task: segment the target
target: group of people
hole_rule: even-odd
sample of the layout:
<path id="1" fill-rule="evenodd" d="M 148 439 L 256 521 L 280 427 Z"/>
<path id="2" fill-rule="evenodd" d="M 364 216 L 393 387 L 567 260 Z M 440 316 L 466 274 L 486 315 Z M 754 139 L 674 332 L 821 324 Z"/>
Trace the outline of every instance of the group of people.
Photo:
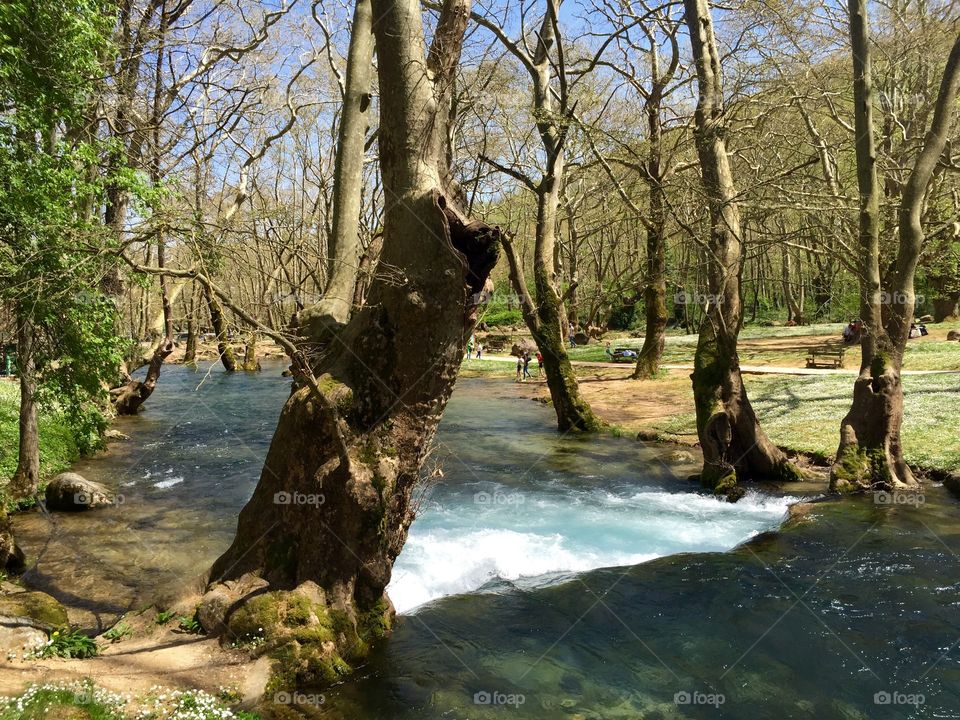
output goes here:
<path id="1" fill-rule="evenodd" d="M 516 377 L 516 382 L 521 382 L 532 377 L 529 368 L 531 361 L 531 355 L 528 350 L 524 350 L 517 356 Z M 535 354 L 538 364 L 538 377 L 542 376 L 543 372 L 543 357 L 540 351 Z"/>
<path id="2" fill-rule="evenodd" d="M 466 359 L 470 359 L 473 355 L 474 347 L 476 350 L 476 359 L 481 359 L 483 347 L 479 341 L 475 341 L 475 337 L 471 336 L 467 344 L 467 350 Z"/>
<path id="3" fill-rule="evenodd" d="M 859 319 L 854 319 L 844 328 L 843 335 L 844 344 L 853 344 L 859 342 L 863 331 L 863 322 Z M 918 338 L 929 334 L 926 326 L 922 323 L 911 322 L 909 333 L 909 339 Z"/>

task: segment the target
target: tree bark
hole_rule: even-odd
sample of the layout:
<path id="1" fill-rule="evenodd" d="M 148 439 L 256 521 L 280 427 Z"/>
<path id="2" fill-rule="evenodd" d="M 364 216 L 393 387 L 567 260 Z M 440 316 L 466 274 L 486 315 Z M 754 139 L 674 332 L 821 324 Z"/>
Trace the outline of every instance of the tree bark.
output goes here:
<path id="1" fill-rule="evenodd" d="M 6 490 L 11 498 L 15 500 L 33 497 L 38 491 L 40 476 L 39 435 L 37 422 L 36 395 L 37 387 L 33 321 L 28 310 L 22 306 L 17 316 L 18 341 L 17 352 L 17 360 L 20 391 L 19 423 L 18 464 Z"/>
<path id="2" fill-rule="evenodd" d="M 861 314 L 865 330 L 862 339 L 862 364 L 854 388 L 852 406 L 842 422 L 836 460 L 831 470 L 831 488 L 841 491 L 886 490 L 918 484 L 906 461 L 901 438 L 903 415 L 903 394 L 900 371 L 915 307 L 914 277 L 925 239 L 921 220 L 924 198 L 939 160 L 949 140 L 956 99 L 960 90 L 960 35 L 956 40 L 946 63 L 931 124 L 901 196 L 898 218 L 899 244 L 886 292 L 882 292 L 879 250 L 879 202 L 873 120 L 873 97 L 868 19 L 865 0 L 849 0 L 854 89 L 857 166 L 861 203 L 860 216 Z"/>
<path id="3" fill-rule="evenodd" d="M 415 512 L 411 498 L 478 314 L 475 302 L 496 260 L 499 231 L 463 217 L 447 195 L 445 143 L 438 140 L 437 108 L 445 108 L 469 12 L 468 0 L 447 0 L 442 9 L 429 59 L 424 57 L 420 4 L 407 0 L 373 0 L 381 95 L 380 159 L 386 196 L 383 259 L 392 276 L 373 278 L 369 303 L 354 313 L 338 338 L 321 353 L 306 355 L 317 346 L 309 337 L 295 357 L 295 382 L 283 410 L 256 490 L 240 515 L 235 541 L 211 569 L 212 586 L 200 610 L 211 629 L 226 630 L 231 640 L 262 628 L 274 664 L 272 687 L 335 681 L 368 653 L 370 643 L 388 633 L 393 610 L 384 592 Z M 227 596 L 233 608 L 227 613 L 215 614 L 213 598 Z M 290 607 L 307 608 L 293 619 Z M 253 586 L 260 589 L 246 597 L 242 590 Z"/>
<path id="4" fill-rule="evenodd" d="M 546 166 L 540 182 L 533 187 L 537 198 L 537 212 L 533 266 L 535 305 L 529 301 L 530 296 L 515 253 L 508 248 L 508 255 L 511 259 L 511 280 L 517 294 L 528 299 L 521 305 L 524 319 L 533 338 L 544 359 L 544 369 L 560 431 L 596 431 L 604 425 L 580 393 L 577 381 L 566 350 L 566 337 L 567 318 L 559 285 L 556 256 L 556 235 L 558 212 L 565 169 L 564 145 L 566 130 L 556 119 L 567 113 L 564 100 L 557 109 L 551 84 L 554 67 L 562 68 L 562 64 L 554 65 L 549 52 L 558 39 L 556 35 L 556 20 L 560 3 L 556 0 L 547 0 L 547 10 L 540 27 L 535 52 L 532 57 L 522 55 L 532 79 L 535 114 L 538 132 L 546 156 Z M 565 91 L 560 91 L 561 98 L 565 98 Z M 524 52 L 514 47 L 514 52 Z"/>
<path id="5" fill-rule="evenodd" d="M 208 288 L 204 287 L 205 296 L 209 311 L 211 323 L 214 332 L 217 338 L 217 346 L 220 359 L 226 372 L 235 372 L 237 368 L 237 361 L 233 350 L 230 344 L 226 325 L 221 305 Z"/>
<path id="6" fill-rule="evenodd" d="M 329 243 L 329 270 L 328 283 L 321 301 L 303 312 L 300 321 L 312 334 L 318 334 L 324 325 L 340 326 L 349 321 L 358 278 L 362 248 L 359 233 L 359 222 L 362 194 L 365 138 L 368 129 L 374 44 L 372 29 L 372 13 L 370 0 L 356 0 L 354 11 L 352 32 L 348 53 L 346 83 L 334 172 L 333 225 Z"/>
<path id="7" fill-rule="evenodd" d="M 723 114 L 722 70 L 716 45 L 708 0 L 685 0 L 686 20 L 689 29 L 699 88 L 694 133 L 705 195 L 709 206 L 711 229 L 706 256 L 706 267 L 709 296 L 700 331 L 692 376 L 698 432 L 704 458 L 701 481 L 706 486 L 734 501 L 744 492 L 736 483 L 742 479 L 775 480 L 798 477 L 798 471 L 764 433 L 752 408 L 742 381 L 737 350 L 738 335 L 742 322 L 740 283 L 742 240 L 739 211 L 724 135 Z"/>

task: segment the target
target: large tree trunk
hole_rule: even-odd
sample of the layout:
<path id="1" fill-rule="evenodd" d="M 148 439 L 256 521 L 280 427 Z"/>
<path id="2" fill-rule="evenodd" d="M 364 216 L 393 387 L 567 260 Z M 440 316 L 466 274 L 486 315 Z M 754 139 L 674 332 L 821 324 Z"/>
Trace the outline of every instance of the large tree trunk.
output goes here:
<path id="1" fill-rule="evenodd" d="M 349 321 L 357 282 L 362 248 L 359 233 L 359 218 L 361 210 L 365 138 L 368 127 L 374 42 L 370 0 L 356 0 L 348 55 L 347 74 L 336 159 L 333 207 L 333 225 L 329 243 L 329 257 L 330 269 L 327 286 L 321 301 L 301 314 L 301 323 L 317 334 L 324 325 L 339 326 Z"/>
<path id="2" fill-rule="evenodd" d="M 705 255 L 709 297 L 699 336 L 692 377 L 696 408 L 698 434 L 703 452 L 704 462 L 701 480 L 705 486 L 734 500 L 744 492 L 736 485 L 739 479 L 769 480 L 798 477 L 798 471 L 765 435 L 748 400 L 740 372 L 737 343 L 742 317 L 740 282 L 742 243 L 740 220 L 732 174 L 723 133 L 722 72 L 707 0 L 685 0 L 686 20 L 690 33 L 699 86 L 694 132 L 704 189 L 710 211 L 711 233 Z"/>
<path id="3" fill-rule="evenodd" d="M 497 257 L 498 231 L 462 217 L 452 205 L 444 178 L 447 153 L 435 117 L 444 115 L 469 11 L 468 0 L 446 0 L 428 59 L 424 58 L 420 4 L 406 0 L 374 0 L 381 101 L 380 159 L 386 196 L 383 260 L 393 271 L 390 278 L 374 277 L 368 304 L 354 313 L 337 341 L 315 356 L 296 355 L 294 388 L 283 410 L 256 490 L 240 515 L 235 541 L 211 569 L 212 587 L 200 609 L 208 629 L 226 631 L 230 640 L 261 633 L 274 660 L 273 687 L 334 681 L 368 653 L 369 643 L 389 631 L 392 612 L 385 590 L 415 511 L 411 498 L 477 317 L 475 302 Z M 244 596 L 244 590 L 260 586 L 256 593 Z M 307 337 L 304 352 L 316 346 Z"/>
<path id="4" fill-rule="evenodd" d="M 229 340 L 226 324 L 221 305 L 205 285 L 204 291 L 213 330 L 216 336 L 219 356 L 224 368 L 228 372 L 235 372 L 237 368 L 237 363 L 235 354 Z"/>
<path id="5" fill-rule="evenodd" d="M 879 244 L 879 187 L 877 178 L 872 107 L 873 102 L 868 19 L 865 0 L 849 0 L 854 89 L 857 166 L 861 202 L 860 215 L 861 314 L 865 327 L 862 340 L 863 361 L 854 389 L 852 406 L 841 424 L 840 442 L 831 474 L 831 487 L 837 490 L 890 489 L 918 484 L 905 459 L 901 436 L 903 416 L 903 394 L 900 371 L 915 307 L 914 277 L 925 238 L 921 221 L 924 198 L 936 167 L 949 139 L 956 99 L 960 90 L 960 35 L 956 40 L 944 70 L 931 126 L 901 196 L 898 219 L 899 245 L 886 294 L 881 291 Z"/>
<path id="6" fill-rule="evenodd" d="M 22 308 L 17 317 L 18 341 L 17 351 L 18 355 L 17 359 L 20 391 L 18 464 L 6 490 L 12 499 L 21 499 L 31 497 L 37 493 L 40 477 L 39 436 L 37 421 L 36 398 L 37 387 L 33 320 L 26 309 Z"/>

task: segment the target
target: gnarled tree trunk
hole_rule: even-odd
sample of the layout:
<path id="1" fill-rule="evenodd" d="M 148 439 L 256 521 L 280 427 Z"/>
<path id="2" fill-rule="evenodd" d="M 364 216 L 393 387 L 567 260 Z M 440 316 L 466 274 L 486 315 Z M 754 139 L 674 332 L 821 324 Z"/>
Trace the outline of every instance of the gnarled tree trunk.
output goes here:
<path id="1" fill-rule="evenodd" d="M 901 435 L 904 402 L 900 371 L 915 307 L 914 277 L 925 238 L 921 221 L 924 198 L 935 169 L 948 141 L 960 85 L 960 35 L 956 39 L 943 74 L 931 125 L 902 194 L 898 216 L 899 244 L 886 292 L 882 292 L 879 247 L 879 187 L 877 179 L 868 17 L 865 0 L 849 0 L 854 89 L 857 168 L 861 202 L 860 211 L 861 317 L 864 323 L 861 370 L 855 383 L 852 406 L 843 420 L 836 460 L 831 471 L 831 488 L 842 491 L 904 487 L 918 484 L 905 459 Z"/>
<path id="2" fill-rule="evenodd" d="M 281 415 L 257 489 L 240 515 L 235 540 L 210 571 L 213 584 L 200 610 L 210 630 L 226 631 L 231 639 L 261 633 L 274 660 L 273 687 L 334 681 L 368 653 L 369 643 L 389 631 L 392 611 L 385 589 L 415 513 L 411 497 L 477 317 L 475 302 L 497 257 L 498 230 L 463 217 L 449 199 L 453 194 L 445 181 L 447 156 L 443 121 L 469 11 L 469 0 L 446 0 L 428 57 L 424 58 L 421 7 L 411 0 L 373 0 L 381 95 L 380 155 L 386 199 L 382 261 L 393 270 L 390 278 L 374 277 L 368 300 L 320 356 L 306 356 L 316 338 L 308 338 L 295 362 L 295 383 Z"/>
<path id="3" fill-rule="evenodd" d="M 705 459 L 700 481 L 706 486 L 735 500 L 744 492 L 736 483 L 741 479 L 771 480 L 798 477 L 798 471 L 765 435 L 749 402 L 740 371 L 737 344 L 742 318 L 740 283 L 742 240 L 738 205 L 723 132 L 722 71 L 716 45 L 708 0 L 685 0 L 686 20 L 689 29 L 699 86 L 694 132 L 704 189 L 710 212 L 711 232 L 705 257 L 709 297 L 698 340 L 692 377 L 696 408 L 698 434 Z"/>

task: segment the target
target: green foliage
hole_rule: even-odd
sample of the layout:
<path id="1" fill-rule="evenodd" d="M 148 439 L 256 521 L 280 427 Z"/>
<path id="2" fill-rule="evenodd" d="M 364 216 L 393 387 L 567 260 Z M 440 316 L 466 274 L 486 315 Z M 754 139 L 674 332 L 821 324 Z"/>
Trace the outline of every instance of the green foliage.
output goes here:
<path id="1" fill-rule="evenodd" d="M 80 449 L 69 422 L 58 409 L 44 406 L 41 410 L 38 418 L 41 467 L 46 475 L 53 475 L 68 469 L 80 457 Z M 2 483 L 12 475 L 17 465 L 19 389 L 16 383 L 8 382 L 0 382 L 0 501 L 4 501 Z M 19 507 L 7 507 L 11 510 L 21 509 Z"/>
<path id="2" fill-rule="evenodd" d="M 178 621 L 179 627 L 182 631 L 193 634 L 203 634 L 203 628 L 195 615 L 193 616 L 178 616 Z"/>
<path id="3" fill-rule="evenodd" d="M 174 618 L 176 614 L 174 610 L 168 610 L 166 611 L 158 612 L 155 617 L 155 623 L 158 625 L 164 625 Z"/>
<path id="4" fill-rule="evenodd" d="M 132 630 L 128 624 L 122 621 L 120 621 L 106 632 L 104 633 L 103 637 L 113 643 L 118 642 L 132 635 Z"/>
<path id="5" fill-rule="evenodd" d="M 485 312 L 481 319 L 488 327 L 511 326 L 523 325 L 524 322 L 520 308 L 515 308 L 511 309 L 502 306 L 491 308 Z"/>
<path id="6" fill-rule="evenodd" d="M 51 633 L 48 642 L 36 652 L 36 657 L 40 658 L 57 657 L 84 659 L 98 655 L 99 649 L 94 639 L 89 637 L 78 630 L 64 628 Z"/>

